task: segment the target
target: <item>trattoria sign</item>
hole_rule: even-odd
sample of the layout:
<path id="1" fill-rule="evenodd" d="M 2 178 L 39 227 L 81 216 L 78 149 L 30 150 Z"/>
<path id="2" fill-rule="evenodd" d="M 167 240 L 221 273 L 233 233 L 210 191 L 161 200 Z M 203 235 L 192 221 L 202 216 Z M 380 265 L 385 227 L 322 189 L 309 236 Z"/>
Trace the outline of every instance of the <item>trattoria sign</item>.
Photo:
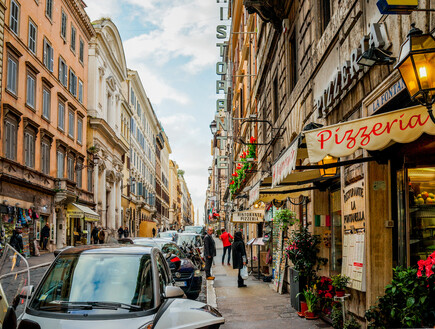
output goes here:
<path id="1" fill-rule="evenodd" d="M 297 156 L 298 140 L 300 139 L 296 139 L 293 143 L 275 163 L 272 168 L 272 188 L 276 187 L 283 179 L 295 169 L 296 160 Z"/>
<path id="2" fill-rule="evenodd" d="M 344 229 L 347 230 L 351 229 L 352 227 L 356 229 L 364 228 L 365 224 L 365 195 L 364 191 L 363 180 L 358 181 L 349 185 L 343 189 L 343 213 L 342 211 Z"/>
<path id="3" fill-rule="evenodd" d="M 391 142 L 406 143 L 414 141 L 424 133 L 435 135 L 435 125 L 431 120 L 425 107 L 420 106 L 410 108 L 334 125 L 321 128 L 305 132 L 309 159 L 311 163 L 316 163 L 322 160 L 325 156 L 330 155 L 337 158 L 351 155 L 359 148 L 370 150 L 380 150 L 388 146 Z"/>
<path id="4" fill-rule="evenodd" d="M 249 210 L 247 211 L 243 211 L 237 212 L 233 212 L 231 221 L 234 223 L 262 223 L 264 220 L 264 210 Z"/>

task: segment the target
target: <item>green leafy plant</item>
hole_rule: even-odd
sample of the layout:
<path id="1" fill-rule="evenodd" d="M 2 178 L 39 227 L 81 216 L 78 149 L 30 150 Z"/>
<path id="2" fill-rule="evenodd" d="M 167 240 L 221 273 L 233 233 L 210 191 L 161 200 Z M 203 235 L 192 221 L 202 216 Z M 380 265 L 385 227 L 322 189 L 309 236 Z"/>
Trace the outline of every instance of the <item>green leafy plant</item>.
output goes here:
<path id="1" fill-rule="evenodd" d="M 435 301 L 434 276 L 429 277 L 417 274 L 418 269 L 397 267 L 393 271 L 393 277 L 392 282 L 385 287 L 385 294 L 378 299 L 377 305 L 371 306 L 364 316 L 368 321 L 368 328 L 400 328 L 431 327 L 435 325 Z"/>
<path id="2" fill-rule="evenodd" d="M 99 150 L 99 148 L 97 146 L 93 145 L 94 146 L 90 146 L 88 149 L 88 152 L 92 154 L 96 154 Z"/>
<path id="3" fill-rule="evenodd" d="M 296 217 L 296 213 L 288 209 L 279 209 L 274 217 L 274 221 L 275 221 L 280 224 L 283 228 L 286 228 L 295 224 L 298 220 Z"/>
<path id="4" fill-rule="evenodd" d="M 361 326 L 355 318 L 355 317 L 352 316 L 348 319 L 347 319 L 343 325 L 342 329 L 361 329 Z"/>
<path id="5" fill-rule="evenodd" d="M 344 290 L 347 286 L 347 285 L 350 281 L 350 277 L 341 274 L 337 274 L 337 275 L 331 277 L 332 281 L 332 286 L 337 290 Z"/>
<path id="6" fill-rule="evenodd" d="M 316 235 L 313 235 L 309 232 L 307 227 L 303 227 L 298 230 L 292 232 L 289 245 L 286 249 L 286 254 L 293 264 L 295 270 L 299 271 L 300 275 L 306 279 L 306 282 L 309 286 L 316 281 L 316 273 L 320 268 L 321 265 L 325 265 L 328 259 L 317 256 L 320 250 L 319 246 L 320 242 L 320 236 Z"/>
<path id="7" fill-rule="evenodd" d="M 343 327 L 343 318 L 342 307 L 341 303 L 337 303 L 333 304 L 331 315 L 332 325 L 334 329 L 342 329 Z"/>
<path id="8" fill-rule="evenodd" d="M 317 308 L 318 298 L 317 294 L 311 289 L 308 289 L 301 292 L 296 295 L 297 298 L 299 295 L 303 295 L 305 299 L 305 301 L 307 305 L 307 311 L 311 313 L 313 313 L 315 312 Z"/>

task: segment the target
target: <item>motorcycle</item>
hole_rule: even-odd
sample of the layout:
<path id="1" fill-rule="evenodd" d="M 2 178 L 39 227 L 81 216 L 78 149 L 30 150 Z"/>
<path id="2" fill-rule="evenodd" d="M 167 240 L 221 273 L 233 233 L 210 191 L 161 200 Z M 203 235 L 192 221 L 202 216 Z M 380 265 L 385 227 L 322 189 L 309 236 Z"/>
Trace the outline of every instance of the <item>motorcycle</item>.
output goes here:
<path id="1" fill-rule="evenodd" d="M 191 244 L 184 243 L 181 247 L 181 249 L 185 252 L 187 256 L 193 263 L 196 267 L 202 271 L 205 267 L 205 263 L 199 252 L 198 248 L 195 247 Z"/>
<path id="2" fill-rule="evenodd" d="M 17 329 L 17 321 L 23 314 L 27 306 L 33 288 L 30 284 L 30 270 L 26 259 L 12 247 L 9 244 L 5 244 L 0 260 L 0 323 L 2 329 Z M 28 327 L 28 321 L 21 321 L 19 328 L 37 328 L 40 326 L 34 327 Z"/>

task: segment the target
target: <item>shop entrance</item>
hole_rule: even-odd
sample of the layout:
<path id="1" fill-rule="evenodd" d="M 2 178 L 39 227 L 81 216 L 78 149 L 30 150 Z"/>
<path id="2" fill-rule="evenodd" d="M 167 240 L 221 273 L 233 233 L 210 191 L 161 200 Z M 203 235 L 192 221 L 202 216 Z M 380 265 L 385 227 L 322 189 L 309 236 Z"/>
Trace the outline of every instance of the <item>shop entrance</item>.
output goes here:
<path id="1" fill-rule="evenodd" d="M 80 245 L 86 244 L 87 241 L 86 236 L 83 232 L 83 228 L 84 220 L 81 218 L 71 218 L 71 224 L 70 228 L 71 230 L 70 234 L 72 239 L 71 240 L 71 245 L 75 246 Z"/>

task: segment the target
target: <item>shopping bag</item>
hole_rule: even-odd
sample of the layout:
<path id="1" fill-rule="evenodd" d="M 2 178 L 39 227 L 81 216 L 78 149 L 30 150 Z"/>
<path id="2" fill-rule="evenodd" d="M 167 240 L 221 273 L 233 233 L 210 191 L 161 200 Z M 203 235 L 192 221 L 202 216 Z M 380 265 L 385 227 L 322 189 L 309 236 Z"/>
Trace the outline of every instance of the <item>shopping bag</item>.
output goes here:
<path id="1" fill-rule="evenodd" d="M 243 280 L 247 280 L 248 278 L 248 270 L 245 264 L 240 271 L 240 276 L 241 276 Z"/>

